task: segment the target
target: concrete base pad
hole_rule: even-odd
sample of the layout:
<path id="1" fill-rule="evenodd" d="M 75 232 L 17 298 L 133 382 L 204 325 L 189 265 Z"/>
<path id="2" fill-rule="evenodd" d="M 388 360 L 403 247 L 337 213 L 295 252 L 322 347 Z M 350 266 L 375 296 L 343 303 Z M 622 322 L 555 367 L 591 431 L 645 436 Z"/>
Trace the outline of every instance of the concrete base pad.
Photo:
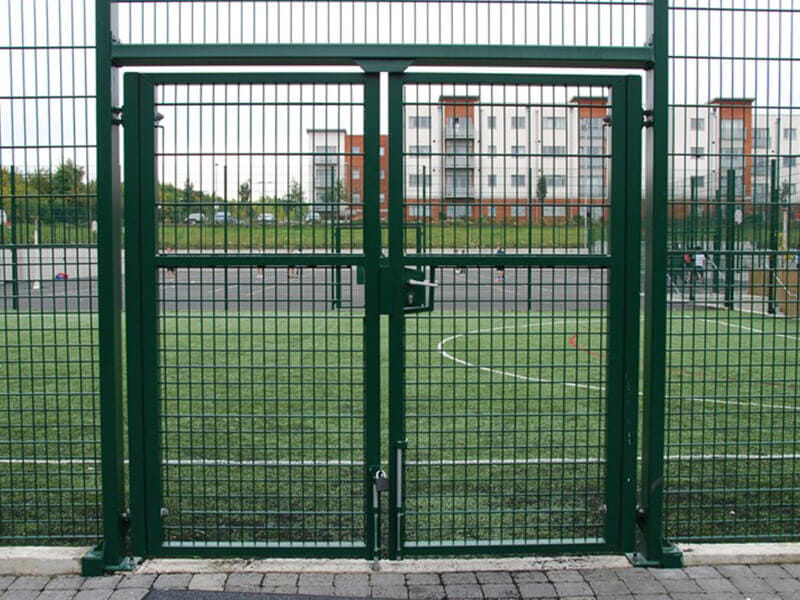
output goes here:
<path id="1" fill-rule="evenodd" d="M 684 566 L 711 566 L 733 564 L 742 564 L 755 565 L 759 564 L 800 563 L 800 543 L 740 543 L 736 544 L 678 544 L 683 552 Z"/>
<path id="2" fill-rule="evenodd" d="M 29 575 L 48 576 L 81 573 L 81 558 L 92 548 L 88 547 L 21 547 L 0 547 L 0 575 Z"/>

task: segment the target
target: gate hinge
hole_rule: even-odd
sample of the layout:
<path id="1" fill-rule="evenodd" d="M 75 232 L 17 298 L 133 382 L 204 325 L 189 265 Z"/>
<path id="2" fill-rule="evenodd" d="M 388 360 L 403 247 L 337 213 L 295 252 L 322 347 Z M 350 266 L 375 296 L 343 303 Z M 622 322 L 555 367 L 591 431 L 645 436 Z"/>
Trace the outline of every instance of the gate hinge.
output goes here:
<path id="1" fill-rule="evenodd" d="M 123 107 L 115 106 L 111 108 L 112 117 L 111 121 L 112 125 L 124 125 L 123 112 Z"/>
<path id="2" fill-rule="evenodd" d="M 654 126 L 654 112 L 651 110 L 645 110 L 641 112 L 643 116 L 642 127 L 647 128 Z"/>

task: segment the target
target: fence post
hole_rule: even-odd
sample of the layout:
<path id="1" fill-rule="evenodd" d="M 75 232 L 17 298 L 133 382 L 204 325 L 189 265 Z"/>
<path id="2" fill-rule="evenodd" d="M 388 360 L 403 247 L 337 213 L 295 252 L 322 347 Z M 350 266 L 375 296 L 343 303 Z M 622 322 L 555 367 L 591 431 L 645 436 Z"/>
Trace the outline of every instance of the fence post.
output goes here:
<path id="1" fill-rule="evenodd" d="M 776 286 L 779 280 L 777 272 L 777 259 L 779 248 L 779 195 L 777 187 L 777 162 L 775 158 L 770 161 L 770 213 L 769 217 L 770 233 L 769 275 L 768 296 L 768 314 L 776 314 Z"/>
<path id="2" fill-rule="evenodd" d="M 104 571 L 129 570 L 133 564 L 125 555 L 127 519 L 123 459 L 121 308 L 122 304 L 120 191 L 118 177 L 119 147 L 119 129 L 115 124 L 115 111 L 119 108 L 117 74 L 111 63 L 111 48 L 114 25 L 111 0 L 99 0 L 96 4 L 96 52 L 97 206 L 98 234 L 97 246 L 99 371 L 100 399 L 102 505 L 103 542 L 84 556 L 82 562 L 83 575 L 101 575 Z"/>
<path id="3" fill-rule="evenodd" d="M 728 168 L 726 176 L 726 264 L 725 291 L 725 297 L 724 306 L 729 309 L 734 309 L 735 247 L 736 243 L 735 218 L 736 209 L 735 198 L 735 170 Z"/>
<path id="4" fill-rule="evenodd" d="M 665 541 L 663 500 L 664 488 L 665 389 L 666 383 L 666 309 L 667 225 L 669 112 L 668 107 L 668 33 L 669 13 L 667 0 L 654 0 L 648 11 L 651 44 L 654 49 L 654 63 L 647 75 L 647 90 L 646 107 L 652 118 L 652 126 L 646 129 L 646 149 L 647 165 L 645 210 L 646 226 L 646 255 L 644 357 L 644 391 L 642 426 L 642 465 L 639 501 L 636 511 L 637 538 L 636 551 L 629 556 L 634 565 L 646 566 L 679 567 L 682 563 L 682 555 L 678 549 Z"/>

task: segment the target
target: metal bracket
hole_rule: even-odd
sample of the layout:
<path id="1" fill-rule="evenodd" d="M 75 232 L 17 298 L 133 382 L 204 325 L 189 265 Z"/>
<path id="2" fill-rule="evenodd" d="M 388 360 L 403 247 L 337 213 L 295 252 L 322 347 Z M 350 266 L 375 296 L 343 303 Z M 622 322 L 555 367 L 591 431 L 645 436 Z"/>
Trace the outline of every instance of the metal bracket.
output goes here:
<path id="1" fill-rule="evenodd" d="M 354 61 L 367 73 L 385 72 L 394 73 L 403 73 L 414 61 L 411 59 L 361 59 Z"/>
<path id="2" fill-rule="evenodd" d="M 642 127 L 647 128 L 654 126 L 654 114 L 652 110 L 645 110 L 641 112 L 643 116 Z"/>

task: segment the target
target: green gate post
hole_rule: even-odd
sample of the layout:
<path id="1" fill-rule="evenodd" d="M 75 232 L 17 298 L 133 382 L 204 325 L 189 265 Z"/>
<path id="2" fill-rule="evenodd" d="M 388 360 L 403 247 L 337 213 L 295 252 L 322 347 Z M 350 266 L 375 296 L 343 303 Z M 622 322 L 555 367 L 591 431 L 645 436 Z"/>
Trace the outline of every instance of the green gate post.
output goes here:
<path id="1" fill-rule="evenodd" d="M 735 217 L 736 209 L 735 186 L 735 170 L 729 169 L 726 176 L 727 185 L 726 192 L 726 268 L 725 297 L 724 306 L 732 310 L 734 307 L 734 294 L 736 229 Z"/>
<path id="2" fill-rule="evenodd" d="M 532 222 L 531 207 L 533 194 L 532 185 L 532 178 L 533 172 L 532 168 L 528 168 L 528 186 L 527 209 L 527 222 L 528 246 L 527 250 L 529 254 L 532 253 Z M 529 264 L 527 268 L 527 310 L 531 311 L 533 302 L 532 297 L 532 268 Z"/>
<path id="3" fill-rule="evenodd" d="M 11 178 L 10 187 L 11 203 L 10 207 L 11 233 L 11 257 L 12 279 L 12 309 L 16 311 L 19 309 L 19 292 L 18 285 L 19 281 L 18 274 L 17 235 L 17 216 L 16 195 L 15 172 L 15 167 L 12 165 L 10 169 Z"/>
<path id="4" fill-rule="evenodd" d="M 103 500 L 103 543 L 82 557 L 82 571 L 84 575 L 100 575 L 105 570 L 130 570 L 132 562 L 125 554 L 125 538 L 128 516 L 125 506 L 125 490 L 123 460 L 122 359 L 122 331 L 121 212 L 119 178 L 117 174 L 119 155 L 118 85 L 116 70 L 112 65 L 111 58 L 116 22 L 111 0 L 98 0 L 96 4 L 96 49 L 97 209 L 98 232 L 97 241 L 99 370 L 102 492 Z"/>
<path id="5" fill-rule="evenodd" d="M 654 62 L 648 72 L 646 106 L 652 121 L 646 131 L 647 163 L 645 212 L 646 224 L 646 258 L 644 348 L 644 389 L 642 425 L 642 462 L 639 504 L 636 511 L 636 520 L 638 531 L 636 552 L 630 557 L 633 564 L 644 566 L 679 567 L 682 563 L 682 555 L 678 548 L 666 541 L 664 534 L 664 476 L 665 426 L 667 289 L 666 284 L 667 253 L 669 112 L 668 47 L 669 13 L 667 0 L 654 0 L 648 12 L 651 45 L 654 51 Z"/>
<path id="6" fill-rule="evenodd" d="M 777 161 L 773 158 L 770 162 L 770 243 L 769 268 L 768 305 L 768 314 L 776 314 L 776 286 L 779 280 L 777 272 L 777 261 L 779 246 L 779 194 L 777 184 Z"/>

